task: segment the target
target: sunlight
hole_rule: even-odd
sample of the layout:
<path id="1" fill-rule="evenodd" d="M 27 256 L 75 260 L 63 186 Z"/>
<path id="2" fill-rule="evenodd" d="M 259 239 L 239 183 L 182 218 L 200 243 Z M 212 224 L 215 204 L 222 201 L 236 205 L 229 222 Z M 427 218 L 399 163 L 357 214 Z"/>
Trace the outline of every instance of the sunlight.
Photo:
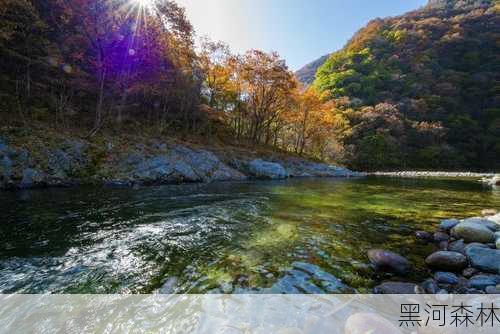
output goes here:
<path id="1" fill-rule="evenodd" d="M 153 4 L 155 0 L 133 0 L 138 3 L 139 6 L 144 7 L 150 8 Z"/>

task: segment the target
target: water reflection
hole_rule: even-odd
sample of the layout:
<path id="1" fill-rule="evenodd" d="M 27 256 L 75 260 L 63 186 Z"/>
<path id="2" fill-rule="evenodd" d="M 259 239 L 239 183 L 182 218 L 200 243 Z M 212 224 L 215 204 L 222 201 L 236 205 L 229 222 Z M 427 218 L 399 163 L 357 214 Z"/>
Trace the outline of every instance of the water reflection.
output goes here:
<path id="1" fill-rule="evenodd" d="M 432 226 L 443 218 L 472 216 L 487 208 L 500 208 L 500 196 L 472 181 L 369 178 L 352 180 L 321 179 L 317 180 L 293 180 L 281 182 L 225 183 L 206 185 L 190 185 L 135 189 L 109 189 L 93 188 L 32 191 L 0 194 L 0 292 L 113 293 L 176 292 L 193 293 L 328 293 L 365 292 L 378 281 L 388 277 L 372 272 L 366 264 L 366 251 L 374 247 L 392 249 L 408 257 L 415 265 L 416 270 L 406 280 L 417 280 L 424 276 L 423 256 L 431 251 L 428 246 L 417 243 L 413 235 L 415 230 L 432 230 Z"/>

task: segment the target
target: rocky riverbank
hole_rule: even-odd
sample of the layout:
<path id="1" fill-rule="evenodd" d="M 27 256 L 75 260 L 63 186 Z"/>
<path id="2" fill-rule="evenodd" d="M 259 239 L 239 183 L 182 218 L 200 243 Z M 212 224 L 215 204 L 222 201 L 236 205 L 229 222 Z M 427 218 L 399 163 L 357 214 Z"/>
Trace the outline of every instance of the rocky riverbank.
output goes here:
<path id="1" fill-rule="evenodd" d="M 285 179 L 291 177 L 355 177 L 364 175 L 341 167 L 309 161 L 296 157 L 275 153 L 260 154 L 249 150 L 212 150 L 208 148 L 180 143 L 166 143 L 154 140 L 132 145 L 121 145 L 110 142 L 94 142 L 66 139 L 56 143 L 47 144 L 41 141 L 29 148 L 11 144 L 0 137 L 0 189 L 18 189 L 69 186 L 84 184 L 90 184 L 112 186 L 124 186 L 174 184 L 189 182 L 201 182 L 234 181 L 250 179 Z"/>
<path id="2" fill-rule="evenodd" d="M 500 214 L 495 210 L 483 210 L 483 217 L 477 217 L 460 220 L 450 219 L 442 221 L 438 229 L 433 233 L 418 230 L 415 237 L 422 242 L 435 244 L 437 250 L 424 259 L 429 271 L 430 278 L 418 284 L 407 282 L 384 282 L 373 289 L 375 293 L 390 294 L 411 294 L 415 293 L 442 294 L 452 293 L 459 294 L 500 294 Z M 412 270 L 412 263 L 402 256 L 386 250 L 371 250 L 368 254 L 371 263 L 378 270 L 392 272 L 402 275 Z"/>
<path id="3" fill-rule="evenodd" d="M 497 175 L 493 173 L 486 173 L 464 172 L 455 172 L 433 171 L 401 171 L 399 172 L 376 172 L 370 173 L 370 175 L 379 176 L 397 177 L 408 178 L 423 178 L 430 177 L 453 178 L 465 178 L 488 179 L 492 179 Z"/>

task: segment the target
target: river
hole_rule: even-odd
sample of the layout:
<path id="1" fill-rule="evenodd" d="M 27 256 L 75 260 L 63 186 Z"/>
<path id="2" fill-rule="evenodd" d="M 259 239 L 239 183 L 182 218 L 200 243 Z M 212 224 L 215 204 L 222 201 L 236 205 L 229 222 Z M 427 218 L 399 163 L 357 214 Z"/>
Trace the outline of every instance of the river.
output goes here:
<path id="1" fill-rule="evenodd" d="M 332 293 L 369 292 L 374 285 L 385 279 L 417 281 L 427 276 L 423 260 L 433 250 L 433 246 L 419 243 L 414 236 L 416 230 L 433 231 L 441 219 L 479 215 L 483 209 L 500 208 L 500 193 L 484 187 L 476 181 L 456 179 L 401 179 L 381 177 L 370 177 L 357 179 L 294 179 L 286 181 L 195 184 L 132 189 L 79 188 L 0 192 L 0 293 Z M 410 276 L 400 278 L 374 272 L 367 266 L 366 252 L 372 248 L 389 249 L 408 257 L 415 266 Z"/>

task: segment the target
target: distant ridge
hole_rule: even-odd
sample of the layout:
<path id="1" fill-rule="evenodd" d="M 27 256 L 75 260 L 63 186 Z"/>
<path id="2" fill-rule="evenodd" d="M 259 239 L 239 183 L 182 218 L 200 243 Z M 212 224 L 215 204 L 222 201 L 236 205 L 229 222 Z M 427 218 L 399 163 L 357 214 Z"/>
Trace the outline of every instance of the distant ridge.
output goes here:
<path id="1" fill-rule="evenodd" d="M 456 9 L 472 8 L 476 7 L 489 6 L 495 1 L 493 0 L 429 0 L 426 6 L 420 9 L 422 10 L 431 9 L 447 9 L 451 10 Z M 302 83 L 306 85 L 310 85 L 314 82 L 316 73 L 319 68 L 324 64 L 331 54 L 321 57 L 306 65 L 294 73 L 298 80 Z"/>
<path id="2" fill-rule="evenodd" d="M 297 71 L 296 70 L 295 74 L 298 80 L 302 83 L 306 85 L 308 85 L 312 84 L 315 78 L 315 75 L 319 67 L 324 64 L 326 60 L 330 57 L 330 54 L 323 56 L 316 60 L 306 65 Z"/>

